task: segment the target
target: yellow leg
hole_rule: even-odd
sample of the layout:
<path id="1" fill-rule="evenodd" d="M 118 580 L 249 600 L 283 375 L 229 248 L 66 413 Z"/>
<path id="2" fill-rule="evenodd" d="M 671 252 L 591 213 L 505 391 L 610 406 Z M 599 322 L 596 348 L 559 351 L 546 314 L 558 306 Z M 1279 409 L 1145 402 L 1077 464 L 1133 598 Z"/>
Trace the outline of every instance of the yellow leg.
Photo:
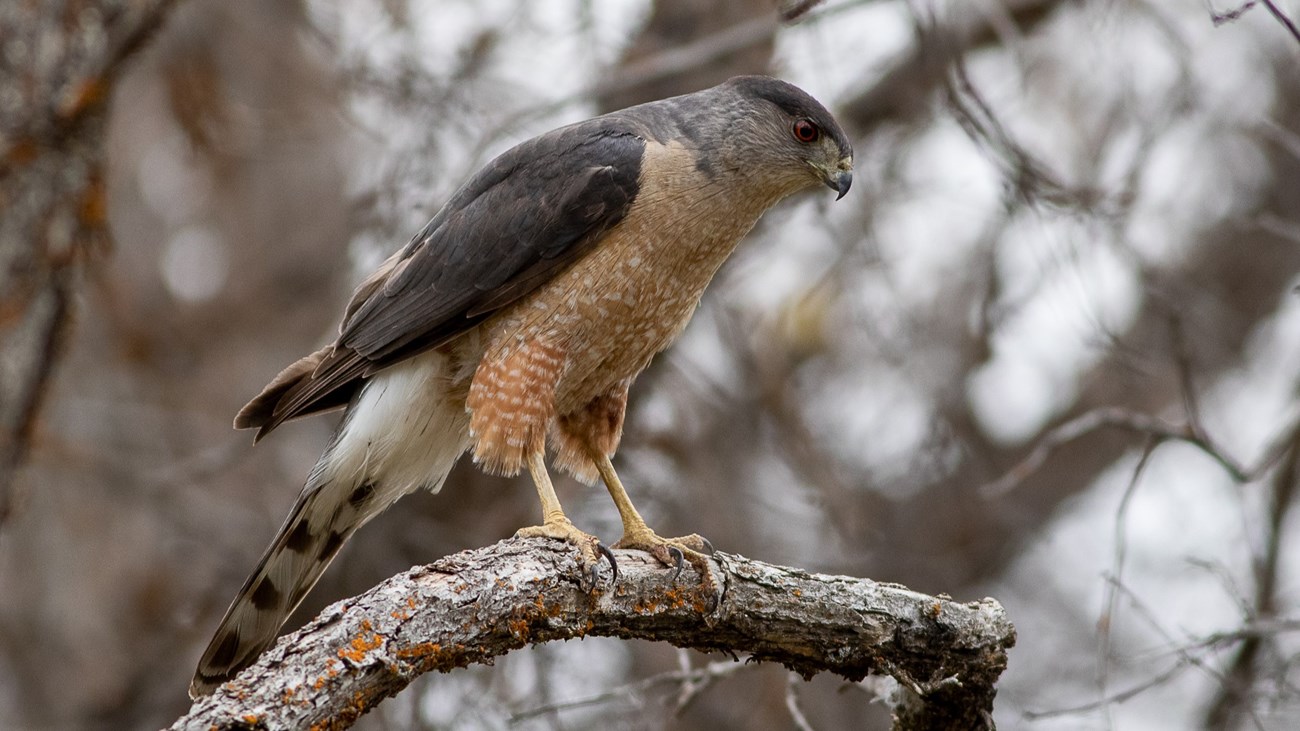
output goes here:
<path id="1" fill-rule="evenodd" d="M 561 540 L 577 546 L 594 582 L 601 554 L 609 559 L 617 578 L 617 568 L 612 553 L 593 536 L 577 529 L 564 513 L 554 489 L 545 465 L 544 454 L 539 452 L 528 458 L 528 468 L 537 490 L 543 516 L 543 524 L 522 528 L 515 533 L 519 537 L 543 537 Z"/>
<path id="2" fill-rule="evenodd" d="M 544 524 L 569 522 L 560 504 L 544 462 L 544 455 L 539 452 L 530 456 L 527 463 L 528 468 L 537 490 L 542 510 Z"/>
<path id="3" fill-rule="evenodd" d="M 593 455 L 593 459 L 604 483 L 619 512 L 625 533 L 648 530 L 646 523 L 633 504 L 613 467 L 611 460 L 607 455 Z"/>
<path id="4" fill-rule="evenodd" d="M 665 565 L 678 567 L 679 572 L 683 560 L 689 561 L 707 579 L 707 558 L 704 554 L 714 552 L 711 544 L 701 536 L 694 534 L 678 538 L 664 539 L 649 528 L 633 504 L 613 467 L 610 457 L 591 449 L 590 454 L 620 514 L 624 529 L 624 535 L 613 547 L 645 550 Z"/>

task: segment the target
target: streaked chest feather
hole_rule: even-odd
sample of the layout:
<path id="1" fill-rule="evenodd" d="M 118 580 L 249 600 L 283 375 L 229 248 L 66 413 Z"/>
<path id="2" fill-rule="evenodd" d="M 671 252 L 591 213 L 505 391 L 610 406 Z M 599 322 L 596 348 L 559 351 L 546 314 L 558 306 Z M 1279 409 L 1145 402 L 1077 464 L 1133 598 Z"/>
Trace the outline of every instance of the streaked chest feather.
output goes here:
<path id="1" fill-rule="evenodd" d="M 713 275 L 771 202 L 755 196 L 738 202 L 723 180 L 711 179 L 696 170 L 683 147 L 658 147 L 646 158 L 640 194 L 626 218 L 587 256 L 489 324 L 488 357 L 507 357 L 511 351 L 541 340 L 563 351 L 564 358 L 556 385 L 555 402 L 559 414 L 573 411 L 644 368 L 652 356 L 671 344 L 686 325 Z"/>

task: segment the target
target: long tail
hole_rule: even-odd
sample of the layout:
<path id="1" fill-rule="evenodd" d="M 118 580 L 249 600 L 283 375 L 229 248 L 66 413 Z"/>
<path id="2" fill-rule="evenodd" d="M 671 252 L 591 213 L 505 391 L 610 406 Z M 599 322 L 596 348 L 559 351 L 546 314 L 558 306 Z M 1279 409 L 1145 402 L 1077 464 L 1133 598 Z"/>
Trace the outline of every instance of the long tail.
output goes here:
<path id="1" fill-rule="evenodd" d="M 445 387 L 444 360 L 435 353 L 407 362 L 373 377 L 356 397 L 330 449 L 321 458 L 285 522 L 228 609 L 198 665 L 189 690 L 193 699 L 205 695 L 252 663 L 275 639 L 280 629 L 351 535 L 401 496 L 422 487 L 437 491 L 468 442 L 468 420 L 462 400 L 450 397 Z"/>
<path id="2" fill-rule="evenodd" d="M 339 505 L 334 499 L 333 490 L 313 489 L 309 487 L 299 499 L 274 540 L 231 604 L 200 661 L 190 687 L 191 698 L 205 695 L 249 665 L 274 641 L 281 627 L 354 531 L 368 518 L 349 504 Z M 351 490 L 360 498 L 373 487 L 362 483 Z"/>

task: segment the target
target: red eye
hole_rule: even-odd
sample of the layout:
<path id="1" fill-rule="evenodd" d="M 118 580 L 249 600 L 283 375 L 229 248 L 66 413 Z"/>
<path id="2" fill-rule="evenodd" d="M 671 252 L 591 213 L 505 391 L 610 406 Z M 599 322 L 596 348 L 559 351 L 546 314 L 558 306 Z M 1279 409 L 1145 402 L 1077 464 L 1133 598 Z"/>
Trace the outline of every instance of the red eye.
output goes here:
<path id="1" fill-rule="evenodd" d="M 816 124 L 809 120 L 805 119 L 800 119 L 794 123 L 792 131 L 795 138 L 799 141 L 805 143 L 810 143 L 815 141 L 819 138 L 820 131 Z"/>

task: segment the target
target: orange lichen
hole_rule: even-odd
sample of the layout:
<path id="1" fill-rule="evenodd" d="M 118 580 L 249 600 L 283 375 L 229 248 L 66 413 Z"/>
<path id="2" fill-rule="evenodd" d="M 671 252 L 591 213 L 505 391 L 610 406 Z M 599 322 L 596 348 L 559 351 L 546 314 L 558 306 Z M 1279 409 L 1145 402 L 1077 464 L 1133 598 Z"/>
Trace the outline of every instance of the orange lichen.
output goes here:
<path id="1" fill-rule="evenodd" d="M 405 659 L 420 658 L 429 655 L 439 653 L 442 647 L 438 643 L 422 642 L 411 647 L 398 649 L 394 654 L 400 659 Z"/>
<path id="2" fill-rule="evenodd" d="M 680 588 L 674 588 L 665 592 L 665 596 L 670 602 L 670 609 L 679 609 L 687 605 L 686 599 L 687 595 L 685 590 Z"/>
<path id="3" fill-rule="evenodd" d="M 302 686 L 295 686 L 285 690 L 282 695 L 282 704 L 286 706 L 295 705 L 299 707 L 307 707 L 313 704 L 309 698 L 301 698 L 295 697 Z"/>
<path id="4" fill-rule="evenodd" d="M 332 716 L 317 723 L 310 727 L 313 731 L 338 730 L 349 728 L 359 717 L 363 715 L 385 697 L 383 690 L 376 686 L 367 686 L 358 691 L 354 691 L 346 703 Z"/>
<path id="5" fill-rule="evenodd" d="M 699 593 L 683 588 L 673 588 L 662 593 L 662 600 L 652 597 L 636 602 L 633 606 L 633 610 L 638 613 L 654 613 L 661 610 L 678 610 L 689 606 L 693 610 L 700 614 L 707 611 L 707 605 L 700 597 Z"/>
<path id="6" fill-rule="evenodd" d="M 313 688 L 319 690 L 324 686 L 327 681 L 336 677 L 340 672 L 336 669 L 337 661 L 333 658 L 329 658 L 326 663 L 326 670 L 325 674 L 317 678 L 313 683 Z"/>
<path id="7" fill-rule="evenodd" d="M 794 589 L 792 593 L 796 598 L 798 598 L 802 596 L 802 591 L 799 589 Z"/>
<path id="8" fill-rule="evenodd" d="M 535 599 L 533 605 L 536 609 L 536 613 L 538 617 L 557 618 L 562 612 L 564 607 L 559 603 L 555 603 L 549 606 L 545 605 L 542 594 L 539 593 Z"/>
<path id="9" fill-rule="evenodd" d="M 363 620 L 361 624 L 361 633 L 351 640 L 348 647 L 340 648 L 337 653 L 339 657 L 358 663 L 363 661 L 367 653 L 383 645 L 383 637 L 371 631 L 371 623 L 367 620 Z"/>
<path id="10" fill-rule="evenodd" d="M 526 641 L 530 631 L 529 623 L 527 619 L 523 618 L 516 618 L 508 621 L 508 630 L 512 636 L 518 639 Z"/>
<path id="11" fill-rule="evenodd" d="M 457 667 L 467 666 L 469 661 L 465 658 L 465 646 L 459 643 L 446 648 L 437 643 L 423 642 L 407 648 L 398 649 L 394 654 L 398 659 L 408 662 L 424 671 L 436 669 L 445 672 Z"/>
<path id="12" fill-rule="evenodd" d="M 523 605 L 515 609 L 507 622 L 507 628 L 511 635 L 517 639 L 527 641 L 531 633 L 531 622 L 538 620 L 558 617 L 563 611 L 563 607 L 561 603 L 546 604 L 543 596 L 539 593 L 535 597 L 531 605 Z"/>
<path id="13" fill-rule="evenodd" d="M 242 721 L 250 726 L 258 724 L 260 720 L 259 716 L 255 714 L 246 714 L 241 717 Z"/>

